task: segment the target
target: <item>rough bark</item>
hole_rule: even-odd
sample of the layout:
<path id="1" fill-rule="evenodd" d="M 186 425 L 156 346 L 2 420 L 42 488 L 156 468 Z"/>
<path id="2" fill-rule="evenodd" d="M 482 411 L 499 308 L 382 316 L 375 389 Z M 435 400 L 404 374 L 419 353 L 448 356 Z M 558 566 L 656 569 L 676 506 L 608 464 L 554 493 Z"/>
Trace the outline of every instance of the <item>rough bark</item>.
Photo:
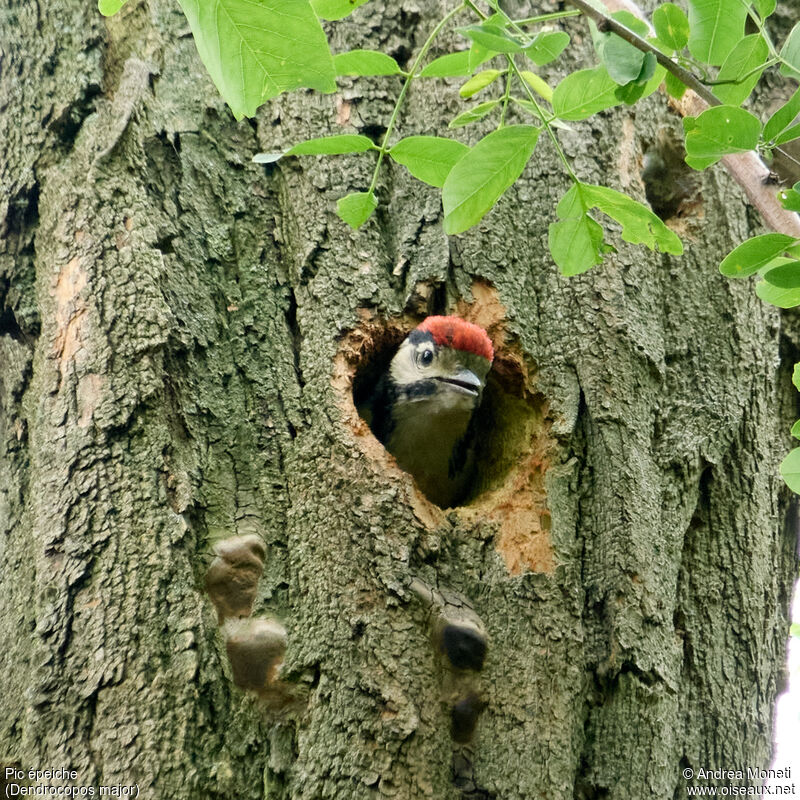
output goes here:
<path id="1" fill-rule="evenodd" d="M 132 2 L 108 22 L 83 0 L 37 4 L 5 0 L 0 75 L 0 302 L 0 632 L 0 764 L 77 770 L 79 785 L 138 785 L 143 798 L 625 798 L 686 796 L 681 769 L 763 767 L 769 760 L 773 701 L 781 681 L 796 540 L 777 470 L 792 409 L 778 314 L 757 300 L 750 284 L 722 279 L 714 265 L 757 226 L 740 195 L 720 171 L 709 172 L 675 224 L 683 234 L 687 253 L 679 260 L 619 244 L 604 266 L 569 281 L 559 276 L 545 249 L 546 227 L 567 184 L 545 139 L 522 179 L 474 232 L 448 240 L 435 193 L 389 164 L 380 185 L 381 209 L 366 227 L 354 233 L 334 216 L 334 199 L 367 185 L 369 158 L 291 160 L 264 171 L 250 157 L 323 132 L 376 132 L 386 121 L 399 85 L 394 78 L 346 83 L 336 96 L 297 93 L 268 106 L 254 122 L 235 123 L 205 75 L 176 4 Z M 448 512 L 428 504 L 375 441 L 353 407 L 352 380 L 363 390 L 402 333 L 425 313 L 454 310 L 487 325 L 499 352 L 485 416 L 484 466 L 470 503 Z M 278 680 L 288 702 L 251 696 L 233 685 L 223 634 L 203 583 L 215 543 L 234 535 L 256 535 L 266 549 L 253 615 L 283 623 L 289 643 Z M 579 176 L 642 196 L 641 153 L 673 119 L 658 96 L 639 109 L 602 114 L 561 137 Z M 372 0 L 333 33 L 334 47 L 379 46 L 404 61 L 428 33 L 440 4 Z M 413 591 L 413 578 L 472 608 L 489 635 L 484 669 L 455 671 L 432 643 L 438 614 Z M 457 107 L 456 89 L 413 90 L 399 133 L 438 133 Z M 452 708 L 470 718 L 483 708 L 470 744 L 453 742 Z"/>

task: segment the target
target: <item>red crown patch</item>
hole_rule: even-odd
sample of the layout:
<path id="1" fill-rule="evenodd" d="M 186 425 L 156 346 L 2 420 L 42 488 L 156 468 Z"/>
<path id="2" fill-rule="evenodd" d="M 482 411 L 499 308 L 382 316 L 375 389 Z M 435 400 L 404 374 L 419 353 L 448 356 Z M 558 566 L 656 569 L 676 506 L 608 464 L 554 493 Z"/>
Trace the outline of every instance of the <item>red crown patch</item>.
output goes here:
<path id="1" fill-rule="evenodd" d="M 491 363 L 494 353 L 492 344 L 485 330 L 479 326 L 454 316 L 429 316 L 418 326 L 418 330 L 429 332 L 438 346 L 448 346 L 486 358 Z"/>

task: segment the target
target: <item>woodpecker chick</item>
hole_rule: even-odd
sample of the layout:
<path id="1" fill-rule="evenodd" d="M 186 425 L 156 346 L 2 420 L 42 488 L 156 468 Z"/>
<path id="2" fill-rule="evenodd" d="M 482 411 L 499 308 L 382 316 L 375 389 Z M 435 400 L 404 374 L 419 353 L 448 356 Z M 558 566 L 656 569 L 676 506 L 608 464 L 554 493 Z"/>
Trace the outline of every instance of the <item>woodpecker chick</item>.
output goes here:
<path id="1" fill-rule="evenodd" d="M 450 507 L 462 500 L 469 485 L 474 460 L 472 450 L 474 413 L 479 406 L 494 353 L 490 339 L 481 327 L 453 316 L 431 316 L 424 320 L 403 342 L 377 386 L 372 405 L 372 428 L 376 435 L 396 458 L 400 467 L 413 475 L 421 491 L 433 502 L 442 507 Z"/>

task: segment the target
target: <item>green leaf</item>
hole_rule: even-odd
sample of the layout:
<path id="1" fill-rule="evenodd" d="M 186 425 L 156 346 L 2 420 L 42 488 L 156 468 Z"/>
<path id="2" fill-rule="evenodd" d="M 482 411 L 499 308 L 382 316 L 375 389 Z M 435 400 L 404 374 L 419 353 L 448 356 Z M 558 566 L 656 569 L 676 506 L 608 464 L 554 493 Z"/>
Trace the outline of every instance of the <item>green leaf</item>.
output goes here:
<path id="1" fill-rule="evenodd" d="M 786 456 L 780 466 L 780 471 L 784 480 L 791 490 L 796 493 L 800 493 L 800 448 L 795 448 Z"/>
<path id="2" fill-rule="evenodd" d="M 304 87 L 331 93 L 336 89 L 333 62 L 324 32 L 308 0 L 195 0 L 179 0 L 191 28 L 200 57 L 219 91 L 231 108 L 235 117 L 253 116 L 260 104 L 282 92 Z"/>
<path id="3" fill-rule="evenodd" d="M 472 68 L 470 65 L 470 54 L 468 50 L 459 52 L 446 54 L 435 59 L 426 65 L 419 74 L 419 77 L 450 77 L 465 76 L 471 74 Z"/>
<path id="4" fill-rule="evenodd" d="M 800 363 L 796 363 L 793 368 L 792 381 L 793 384 L 798 391 L 800 391 Z"/>
<path id="5" fill-rule="evenodd" d="M 566 276 L 573 276 L 584 272 L 602 262 L 603 240 L 603 228 L 586 213 L 576 217 L 572 217 L 549 224 L 548 243 L 551 254 L 561 273 Z"/>
<path id="6" fill-rule="evenodd" d="M 765 302 L 783 309 L 790 308 L 800 305 L 800 289 L 782 289 L 772 285 L 763 279 L 757 283 L 755 288 L 757 296 Z M 778 258 L 773 261 L 778 262 L 782 262 L 789 261 L 789 259 Z"/>
<path id="7" fill-rule="evenodd" d="M 369 0 L 311 0 L 311 4 L 314 11 L 318 17 L 328 20 L 337 20 L 349 15 L 354 10 Z"/>
<path id="8" fill-rule="evenodd" d="M 403 72 L 393 57 L 378 51 L 366 50 L 354 50 L 334 55 L 334 65 L 337 75 L 375 76 L 399 74 Z"/>
<path id="9" fill-rule="evenodd" d="M 514 103 L 522 108 L 536 119 L 537 123 L 540 121 L 540 113 L 534 104 L 528 100 L 512 96 L 511 99 Z M 574 131 L 573 127 L 554 117 L 549 123 L 552 127 L 568 131 Z"/>
<path id="10" fill-rule="evenodd" d="M 672 98 L 680 99 L 686 91 L 686 85 L 682 82 L 671 72 L 667 72 L 664 81 L 667 92 Z"/>
<path id="11" fill-rule="evenodd" d="M 611 13 L 612 18 L 627 28 L 640 37 L 645 38 L 650 32 L 650 27 L 646 22 L 631 12 L 626 10 L 622 10 Z"/>
<path id="12" fill-rule="evenodd" d="M 797 420 L 793 425 L 790 431 L 790 435 L 796 438 L 800 439 L 800 420 Z M 797 630 L 794 635 L 800 636 L 800 624 L 796 624 L 795 626 Z"/>
<path id="13" fill-rule="evenodd" d="M 377 205 L 377 200 L 372 192 L 357 192 L 345 196 L 337 201 L 337 214 L 341 219 L 354 229 L 361 227 L 371 216 Z"/>
<path id="14" fill-rule="evenodd" d="M 694 57 L 708 64 L 720 65 L 744 34 L 744 26 L 747 13 L 747 4 L 735 0 L 688 0 L 689 12 L 690 34 L 688 44 L 690 52 Z"/>
<path id="15" fill-rule="evenodd" d="M 525 82 L 538 94 L 549 103 L 552 103 L 553 95 L 553 91 L 550 87 L 541 77 L 529 70 L 524 70 L 519 73 Z M 535 107 L 533 108 L 535 114 Z"/>
<path id="16" fill-rule="evenodd" d="M 800 289 L 800 261 L 793 259 L 779 259 L 783 262 L 770 269 L 763 274 L 763 278 L 772 286 L 782 289 Z"/>
<path id="17" fill-rule="evenodd" d="M 485 22 L 481 24 L 458 28 L 458 32 L 490 51 L 507 54 L 520 52 L 522 48 L 518 41 L 508 35 L 502 27 Z"/>
<path id="18" fill-rule="evenodd" d="M 405 166 L 416 178 L 436 187 L 442 187 L 451 169 L 470 150 L 467 146 L 457 141 L 441 137 L 429 136 L 412 136 L 400 140 L 390 149 L 389 154 L 393 160 Z"/>
<path id="19" fill-rule="evenodd" d="M 369 138 L 359 135 L 335 135 L 337 136 L 324 137 L 303 141 L 282 152 L 260 153 L 255 155 L 252 160 L 256 163 L 265 164 L 273 163 L 286 156 L 313 155 L 331 155 L 363 152 L 372 149 L 378 149 Z"/>
<path id="20" fill-rule="evenodd" d="M 658 39 L 671 50 L 676 51 L 682 50 L 688 43 L 690 30 L 689 21 L 683 10 L 672 2 L 661 4 L 653 13 L 652 20 Z"/>
<path id="21" fill-rule="evenodd" d="M 685 117 L 683 122 L 686 133 L 685 145 L 687 154 L 686 163 L 699 170 L 711 165 L 727 154 L 745 152 L 756 148 L 761 130 L 761 123 L 755 116 L 740 108 L 725 105 L 709 108 L 697 117 Z"/>
<path id="22" fill-rule="evenodd" d="M 734 48 L 725 60 L 716 78 L 717 82 L 726 81 L 739 81 L 735 83 L 718 83 L 713 88 L 714 92 L 724 105 L 740 105 L 748 96 L 759 80 L 763 71 L 763 67 L 755 72 L 751 72 L 766 62 L 768 55 L 768 45 L 760 34 L 753 34 L 743 38 Z"/>
<path id="23" fill-rule="evenodd" d="M 790 635 L 794 637 L 800 638 L 800 623 L 792 623 L 790 626 Z"/>
<path id="24" fill-rule="evenodd" d="M 776 10 L 777 4 L 777 0 L 755 0 L 754 4 L 762 20 L 766 19 L 769 16 Z"/>
<path id="25" fill-rule="evenodd" d="M 489 113 L 499 104 L 500 100 L 493 100 L 483 102 L 459 114 L 449 123 L 448 127 L 452 129 L 465 126 L 481 119 Z"/>
<path id="26" fill-rule="evenodd" d="M 800 191 L 798 191 L 799 185 L 795 183 L 795 187 L 781 190 L 778 194 L 778 198 L 784 208 L 788 210 L 800 213 Z"/>
<path id="27" fill-rule="evenodd" d="M 465 99 L 474 96 L 493 82 L 500 76 L 506 72 L 495 69 L 490 69 L 479 72 L 463 84 L 459 91 L 460 96 Z"/>
<path id="28" fill-rule="evenodd" d="M 311 155 L 330 155 L 362 152 L 377 148 L 372 141 L 366 136 L 344 134 L 307 140 L 297 144 L 286 151 L 283 155 L 288 156 Z"/>
<path id="29" fill-rule="evenodd" d="M 652 54 L 647 54 L 646 63 L 652 57 L 655 67 L 651 78 L 645 83 L 642 97 L 646 97 L 656 91 L 665 79 L 667 71 L 663 66 L 657 64 L 656 57 Z M 649 66 L 645 63 L 645 70 Z"/>
<path id="30" fill-rule="evenodd" d="M 435 59 L 426 65 L 419 73 L 419 77 L 458 77 L 470 75 L 480 64 L 492 58 L 495 54 L 481 48 L 481 54 L 477 53 L 473 45 L 471 49 L 454 53 L 450 53 Z"/>
<path id="31" fill-rule="evenodd" d="M 779 135 L 775 138 L 775 146 L 779 146 L 800 137 L 800 124 L 797 124 L 786 129 Z"/>
<path id="32" fill-rule="evenodd" d="M 644 244 L 651 249 L 678 255 L 684 251 L 679 238 L 649 209 L 623 194 L 606 187 L 577 183 L 562 198 L 556 210 L 562 221 L 550 225 L 549 238 L 551 252 L 562 274 L 573 275 L 587 270 L 602 261 L 602 253 L 614 249 L 603 242 L 602 227 L 587 214 L 588 210 L 595 207 L 622 225 L 622 237 L 625 241 L 636 244 Z"/>
<path id="33" fill-rule="evenodd" d="M 618 86 L 616 93 L 618 99 L 628 105 L 633 105 L 639 100 L 640 100 L 644 92 L 644 86 L 633 82 L 627 84 L 622 86 Z"/>
<path id="34" fill-rule="evenodd" d="M 284 156 L 284 152 L 271 152 L 269 153 L 259 153 L 253 156 L 252 160 L 254 163 L 265 164 L 274 163 Z"/>
<path id="35" fill-rule="evenodd" d="M 559 83 L 553 94 L 553 109 L 556 116 L 564 120 L 579 120 L 588 118 L 597 112 L 621 104 L 616 94 L 619 85 L 611 79 L 605 67 L 598 67 L 593 69 L 581 70 L 570 74 Z"/>
<path id="36" fill-rule="evenodd" d="M 722 274 L 732 278 L 742 278 L 753 274 L 780 255 L 797 240 L 793 237 L 783 234 L 771 233 L 757 236 L 742 243 L 724 258 L 719 269 Z"/>
<path id="37" fill-rule="evenodd" d="M 445 181 L 442 192 L 442 201 L 445 213 L 444 228 L 447 234 L 460 233 L 478 223 L 522 172 L 534 150 L 540 129 L 527 125 L 515 125 L 502 128 L 487 135 L 456 163 Z"/>
<path id="38" fill-rule="evenodd" d="M 601 52 L 601 56 L 610 77 L 618 84 L 624 85 L 637 80 L 642 71 L 645 61 L 646 54 L 637 48 L 625 41 L 614 33 L 608 35 Z"/>
<path id="39" fill-rule="evenodd" d="M 570 38 L 566 32 L 558 31 L 545 31 L 537 34 L 532 44 L 525 48 L 524 53 L 538 66 L 542 66 L 555 60 L 569 44 Z"/>
<path id="40" fill-rule="evenodd" d="M 800 111 L 800 88 L 798 88 L 787 102 L 772 115 L 764 126 L 763 136 L 764 142 L 771 142 L 794 121 Z"/>
<path id="41" fill-rule="evenodd" d="M 780 67 L 780 72 L 785 75 L 796 79 L 800 79 L 800 21 L 791 30 L 780 52 L 780 56 L 783 62 Z"/>
<path id="42" fill-rule="evenodd" d="M 598 54 L 612 79 L 621 86 L 626 86 L 632 82 L 644 83 L 652 76 L 656 63 L 655 56 L 646 54 L 614 33 L 600 33 L 596 25 L 590 22 L 593 41 Z M 638 36 L 646 36 L 649 31 L 648 25 L 627 11 L 618 11 L 611 16 Z M 634 102 L 629 90 L 623 97 L 628 102 Z"/>
<path id="43" fill-rule="evenodd" d="M 664 224 L 665 223 L 647 207 L 622 193 L 606 187 L 586 184 L 579 184 L 579 190 L 583 203 L 586 208 L 595 206 L 603 213 L 617 221 L 622 227 L 622 240 L 635 244 L 643 244 L 653 250 L 679 255 L 683 253 L 683 246 L 678 236 Z"/>
<path id="44" fill-rule="evenodd" d="M 127 0 L 98 0 L 98 8 L 101 14 L 105 16 L 112 16 L 120 10 Z"/>
<path id="45" fill-rule="evenodd" d="M 471 71 L 477 69 L 480 65 L 493 58 L 497 53 L 477 42 L 473 41 L 468 52 Z"/>
<path id="46" fill-rule="evenodd" d="M 641 72 L 634 82 L 640 85 L 645 84 L 645 94 L 647 94 L 647 87 L 651 80 L 658 70 L 662 70 L 666 71 L 665 68 L 659 66 L 655 54 L 649 52 L 646 53 Z M 662 82 L 663 76 L 659 75 L 658 79 L 653 86 L 652 91 L 655 91 Z"/>

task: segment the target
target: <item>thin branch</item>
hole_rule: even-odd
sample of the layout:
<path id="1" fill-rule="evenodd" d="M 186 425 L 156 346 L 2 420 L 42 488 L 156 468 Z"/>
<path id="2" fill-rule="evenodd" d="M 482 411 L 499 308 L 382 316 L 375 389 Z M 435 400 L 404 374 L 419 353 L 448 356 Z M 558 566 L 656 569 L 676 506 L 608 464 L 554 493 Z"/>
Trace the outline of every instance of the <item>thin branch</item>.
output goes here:
<path id="1" fill-rule="evenodd" d="M 400 93 L 397 99 L 379 149 L 379 153 L 369 190 L 370 195 L 375 191 L 383 158 L 388 151 L 388 143 L 404 99 L 421 63 L 437 36 L 450 20 L 463 10 L 466 6 L 466 2 L 462 2 L 462 4 L 451 10 L 436 26 L 423 45 L 407 75 Z"/>
<path id="2" fill-rule="evenodd" d="M 754 152 L 724 156 L 722 163 L 747 196 L 770 228 L 800 238 L 800 216 L 781 207 L 777 198 L 774 185 L 770 181 L 771 171 Z M 689 89 L 680 100 L 670 101 L 683 116 L 697 116 L 709 106 L 721 105 L 720 100 L 692 74 L 666 56 L 649 43 L 610 17 L 598 11 L 583 0 L 566 0 L 572 5 L 582 11 L 596 23 L 601 30 L 613 32 L 638 49 L 654 54 L 658 62 L 685 84 Z M 607 0 L 608 4 L 627 10 L 644 21 L 644 14 L 632 0 Z"/>
<path id="3" fill-rule="evenodd" d="M 683 83 L 697 94 L 711 106 L 722 105 L 721 101 L 692 73 L 674 61 L 653 45 L 611 17 L 604 14 L 584 0 L 566 0 L 569 4 L 574 6 L 595 22 L 601 32 L 612 32 L 642 52 L 653 54 L 658 63 L 674 75 Z"/>

